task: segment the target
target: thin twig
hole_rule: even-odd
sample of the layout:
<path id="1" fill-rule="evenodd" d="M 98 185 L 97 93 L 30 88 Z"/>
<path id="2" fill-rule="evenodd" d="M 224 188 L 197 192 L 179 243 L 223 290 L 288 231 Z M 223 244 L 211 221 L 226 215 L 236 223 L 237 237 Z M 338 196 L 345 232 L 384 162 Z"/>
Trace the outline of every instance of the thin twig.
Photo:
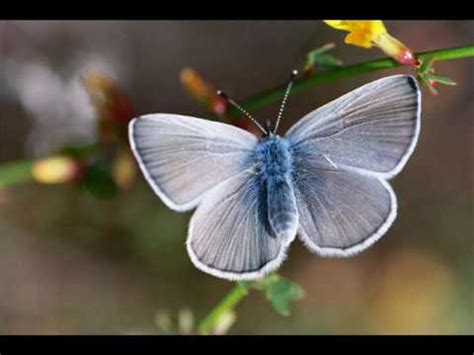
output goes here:
<path id="1" fill-rule="evenodd" d="M 402 65 L 390 58 L 376 60 L 367 62 L 333 69 L 322 73 L 316 73 L 310 76 L 295 81 L 292 91 L 297 92 L 307 90 L 315 86 L 341 79 L 376 71 L 396 68 Z M 0 188 L 2 188 L 31 180 L 31 163 L 30 160 L 7 163 L 0 166 Z M 474 57 L 474 44 L 466 46 L 424 52 L 416 54 L 416 57 L 422 60 L 426 58 L 430 57 L 437 61 L 442 61 L 458 59 L 470 57 Z M 270 90 L 269 90 L 243 101 L 241 106 L 247 110 L 251 110 L 259 108 L 279 100 L 284 95 L 286 88 L 286 84 Z M 228 114 L 232 117 L 237 117 L 240 113 L 237 109 L 231 108 Z"/>
<path id="2" fill-rule="evenodd" d="M 248 287 L 246 283 L 240 282 L 235 284 L 235 285 L 231 290 L 205 317 L 198 325 L 198 333 L 204 335 L 212 333 L 212 332 L 216 325 L 219 321 L 222 315 L 232 310 L 248 293 Z"/>

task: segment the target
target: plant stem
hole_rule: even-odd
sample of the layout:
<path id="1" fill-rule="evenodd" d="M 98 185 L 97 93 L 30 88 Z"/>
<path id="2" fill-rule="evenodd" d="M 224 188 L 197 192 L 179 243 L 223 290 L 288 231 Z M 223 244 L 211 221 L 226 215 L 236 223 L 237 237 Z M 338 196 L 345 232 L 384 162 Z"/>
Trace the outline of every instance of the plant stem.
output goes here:
<path id="1" fill-rule="evenodd" d="M 318 85 L 349 77 L 376 71 L 396 68 L 402 65 L 390 58 L 381 59 L 334 69 L 324 72 L 315 74 L 299 79 L 294 83 L 293 90 L 295 92 L 303 91 Z M 19 161 L 0 165 L 0 188 L 2 188 L 31 180 L 31 161 Z M 467 46 L 423 52 L 416 54 L 417 58 L 423 60 L 430 57 L 437 61 L 442 61 L 458 59 L 470 57 L 474 57 L 474 44 Z M 256 109 L 279 100 L 284 94 L 286 88 L 286 84 L 270 90 L 269 90 L 243 101 L 241 105 L 248 110 Z M 91 147 L 97 148 L 93 146 L 78 147 L 76 151 L 83 151 L 84 154 L 89 154 Z M 236 117 L 241 114 L 238 110 L 231 108 L 227 114 L 231 117 Z"/>
<path id="2" fill-rule="evenodd" d="M 402 66 L 397 62 L 389 58 L 382 59 L 335 69 L 300 79 L 294 85 L 294 92 L 302 91 L 317 85 L 357 75 L 380 70 L 395 68 Z M 237 283 L 234 287 L 221 301 L 216 307 L 211 310 L 198 326 L 198 334 L 208 334 L 212 331 L 222 315 L 231 310 L 248 294 L 248 286 L 242 283 Z M 474 45 L 469 46 L 425 52 L 416 54 L 417 58 L 423 61 L 426 57 L 431 57 L 438 61 L 450 60 L 470 57 L 474 57 Z M 286 89 L 286 84 L 243 101 L 242 106 L 249 110 L 256 109 L 278 100 L 283 96 Z M 229 111 L 229 116 L 234 117 L 238 116 L 240 112 L 234 109 Z"/>
<path id="3" fill-rule="evenodd" d="M 0 188 L 4 188 L 10 186 L 30 181 L 33 177 L 31 171 L 33 165 L 36 160 L 21 160 L 17 161 L 0 164 Z M 83 158 L 100 149 L 102 145 L 99 143 L 91 143 L 93 144 L 81 145 L 67 148 L 64 152 L 58 152 L 57 155 L 63 155 L 61 154 L 71 155 L 77 158 Z"/>
<path id="4" fill-rule="evenodd" d="M 25 161 L 12 162 L 6 163 L 0 166 L 0 188 L 28 181 L 32 178 L 31 172 L 31 168 L 33 164 L 33 160 L 23 160 Z"/>
<path id="5" fill-rule="evenodd" d="M 391 58 L 384 58 L 363 63 L 337 68 L 320 73 L 316 73 L 310 76 L 295 81 L 293 88 L 293 92 L 303 91 L 318 85 L 358 75 L 376 71 L 396 68 L 402 65 Z M 423 61 L 425 58 L 430 57 L 437 61 L 442 61 L 458 59 L 470 57 L 474 57 L 474 45 L 416 53 L 416 57 Z M 280 100 L 283 96 L 286 88 L 286 84 L 257 95 L 241 102 L 241 106 L 249 110 L 257 109 L 266 105 Z M 229 112 L 229 115 L 234 117 L 240 114 L 238 111 L 232 108 Z"/>
<path id="6" fill-rule="evenodd" d="M 198 333 L 202 335 L 210 334 L 220 319 L 221 316 L 227 312 L 232 310 L 248 293 L 248 286 L 244 283 L 240 282 L 235 284 L 233 288 L 206 316 L 200 323 L 198 326 Z"/>

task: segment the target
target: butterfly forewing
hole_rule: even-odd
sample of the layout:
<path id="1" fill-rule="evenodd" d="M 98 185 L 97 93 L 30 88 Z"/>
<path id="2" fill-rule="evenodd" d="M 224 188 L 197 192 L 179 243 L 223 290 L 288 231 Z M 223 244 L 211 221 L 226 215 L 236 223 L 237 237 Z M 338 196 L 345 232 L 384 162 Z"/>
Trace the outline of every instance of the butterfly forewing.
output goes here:
<path id="1" fill-rule="evenodd" d="M 129 132 L 132 149 L 143 173 L 154 190 L 170 208 L 181 211 L 192 209 L 197 205 L 203 194 L 225 180 L 247 169 L 251 163 L 248 158 L 257 143 L 256 137 L 248 132 L 233 126 L 216 122 L 185 116 L 166 114 L 154 114 L 140 117 L 131 122 Z"/>
<path id="2" fill-rule="evenodd" d="M 297 153 L 308 155 L 323 155 L 339 168 L 357 170 L 363 173 L 389 178 L 393 176 L 400 171 L 413 151 L 417 141 L 420 127 L 420 93 L 415 79 L 409 76 L 397 75 L 374 81 L 348 93 L 308 114 L 292 127 L 287 133 L 287 137 Z"/>

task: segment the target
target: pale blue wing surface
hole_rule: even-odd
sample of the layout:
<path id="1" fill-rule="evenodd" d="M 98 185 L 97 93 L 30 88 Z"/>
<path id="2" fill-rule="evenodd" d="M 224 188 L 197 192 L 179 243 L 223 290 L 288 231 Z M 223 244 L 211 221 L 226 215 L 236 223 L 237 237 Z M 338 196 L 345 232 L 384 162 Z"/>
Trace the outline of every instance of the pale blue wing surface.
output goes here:
<path id="1" fill-rule="evenodd" d="M 330 163 L 323 161 L 317 162 L 317 168 L 311 164 L 316 160 L 298 159 L 295 162 L 295 191 L 299 215 L 299 226 L 298 233 L 301 239 L 310 250 L 322 256 L 340 257 L 353 255 L 367 248 L 382 236 L 388 229 L 395 219 L 397 211 L 397 201 L 392 189 L 386 181 L 377 177 L 364 176 L 358 173 L 339 170 L 335 169 Z"/>
<path id="2" fill-rule="evenodd" d="M 248 168 L 251 162 L 248 158 L 257 143 L 257 138 L 248 132 L 230 125 L 192 117 L 170 114 L 153 114 L 134 119 L 129 125 L 129 139 L 134 154 L 148 182 L 163 201 L 172 209 L 182 211 L 194 208 L 199 202 L 203 194 L 221 182 Z"/>
<path id="3" fill-rule="evenodd" d="M 296 153 L 319 155 L 340 169 L 358 171 L 364 174 L 378 176 L 387 179 L 393 177 L 402 169 L 415 147 L 419 135 L 420 123 L 421 95 L 414 77 L 403 75 L 396 75 L 374 81 L 350 92 L 308 114 L 292 127 L 286 135 Z"/>
<path id="4" fill-rule="evenodd" d="M 295 234 L 284 233 L 280 237 L 274 234 L 268 222 L 266 191 L 265 186 L 261 184 L 255 170 L 251 169 L 223 182 L 204 196 L 202 201 L 196 210 L 190 222 L 189 233 L 187 241 L 187 248 L 192 261 L 200 269 L 215 276 L 233 280 L 252 279 L 260 277 L 276 269 L 284 259 L 287 247 L 294 238 Z"/>

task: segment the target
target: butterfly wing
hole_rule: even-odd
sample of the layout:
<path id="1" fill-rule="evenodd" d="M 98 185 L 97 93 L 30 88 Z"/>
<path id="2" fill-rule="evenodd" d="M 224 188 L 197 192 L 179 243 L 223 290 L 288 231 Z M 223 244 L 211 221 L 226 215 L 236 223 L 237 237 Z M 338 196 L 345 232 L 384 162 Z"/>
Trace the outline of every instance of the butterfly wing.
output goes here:
<path id="1" fill-rule="evenodd" d="M 299 163 L 297 169 L 302 171 L 295 180 L 295 191 L 299 215 L 299 227 L 298 232 L 301 239 L 309 249 L 322 256 L 350 256 L 367 248 L 381 237 L 388 229 L 395 219 L 397 211 L 397 203 L 395 195 L 389 184 L 384 180 L 377 177 L 365 176 L 355 172 L 337 170 L 329 164 L 323 169 L 320 163 L 316 169 L 307 163 Z"/>
<path id="2" fill-rule="evenodd" d="M 129 126 L 129 138 L 132 150 L 146 179 L 156 193 L 169 208 L 179 211 L 184 211 L 194 208 L 199 202 L 203 194 L 220 183 L 246 169 L 251 163 L 249 156 L 257 142 L 256 137 L 248 132 L 230 125 L 192 117 L 169 114 L 153 114 L 134 119 Z"/>
<path id="3" fill-rule="evenodd" d="M 374 81 L 348 93 L 308 114 L 288 131 L 287 136 L 294 149 L 302 154 L 318 154 L 331 162 L 340 169 L 357 171 L 362 173 L 387 179 L 393 177 L 403 168 L 416 145 L 420 129 L 421 95 L 415 79 L 411 76 L 401 75 L 396 75 Z"/>
<path id="4" fill-rule="evenodd" d="M 295 237 L 295 233 L 284 233 L 285 236 L 277 237 L 269 226 L 266 195 L 265 188 L 258 179 L 253 168 L 225 181 L 207 193 L 191 218 L 187 243 L 188 252 L 196 267 L 217 277 L 233 280 L 254 279 L 262 276 L 278 267 L 284 259 L 287 247 Z"/>
<path id="5" fill-rule="evenodd" d="M 402 169 L 415 147 L 420 129 L 420 93 L 415 80 L 410 76 L 397 75 L 369 83 L 310 113 L 297 123 L 287 134 L 293 152 L 295 173 L 294 180 L 300 225 L 298 232 L 302 240 L 313 251 L 324 256 L 349 256 L 366 249 L 385 233 L 396 218 L 397 206 L 395 193 L 385 180 L 392 177 Z"/>

